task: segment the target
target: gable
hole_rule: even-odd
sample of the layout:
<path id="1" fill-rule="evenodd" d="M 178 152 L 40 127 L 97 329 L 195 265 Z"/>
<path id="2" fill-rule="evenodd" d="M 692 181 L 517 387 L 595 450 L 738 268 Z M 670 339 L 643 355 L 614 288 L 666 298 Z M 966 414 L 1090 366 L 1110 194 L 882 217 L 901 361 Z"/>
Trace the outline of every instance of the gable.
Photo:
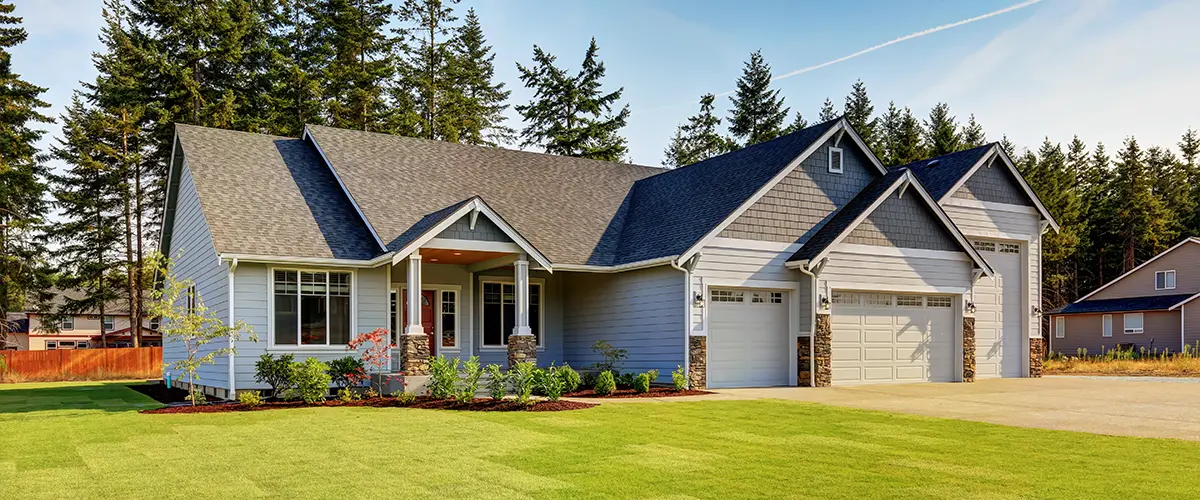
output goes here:
<path id="1" fill-rule="evenodd" d="M 979 167 L 977 171 L 967 179 L 959 189 L 952 194 L 952 198 L 1026 206 L 1034 206 L 1033 202 L 1026 194 L 1013 175 L 1001 161 L 998 159 L 990 165 L 985 164 Z"/>
<path id="2" fill-rule="evenodd" d="M 1182 245 L 1165 253 L 1106 286 L 1085 299 L 1094 300 L 1186 294 L 1194 294 L 1200 292 L 1200 243 L 1189 241 Z M 1176 287 L 1172 289 L 1155 290 L 1155 275 L 1157 271 L 1176 271 Z"/>
<path id="3" fill-rule="evenodd" d="M 828 156 L 835 139 L 829 139 L 790 173 L 721 232 L 720 237 L 787 243 L 806 242 L 830 215 L 849 202 L 878 175 L 870 159 L 849 137 L 842 137 L 839 147 L 843 150 L 843 173 L 830 173 L 828 166 Z"/>
<path id="4" fill-rule="evenodd" d="M 512 242 L 512 239 L 508 237 L 500 227 L 483 214 L 479 214 L 476 219 L 474 229 L 470 226 L 471 214 L 468 214 L 460 218 L 436 236 L 437 238 L 495 242 Z"/>
<path id="5" fill-rule="evenodd" d="M 904 195 L 893 193 L 860 223 L 843 241 L 844 243 L 869 245 L 885 247 L 906 248 L 945 251 L 961 251 L 960 247 L 950 232 L 916 193 L 910 191 Z"/>

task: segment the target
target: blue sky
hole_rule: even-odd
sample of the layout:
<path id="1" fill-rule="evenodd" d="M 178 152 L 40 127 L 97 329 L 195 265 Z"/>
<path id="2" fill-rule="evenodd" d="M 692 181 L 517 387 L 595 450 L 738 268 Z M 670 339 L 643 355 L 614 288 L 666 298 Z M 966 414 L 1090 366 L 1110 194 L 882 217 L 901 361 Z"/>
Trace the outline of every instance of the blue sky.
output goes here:
<path id="1" fill-rule="evenodd" d="M 862 78 L 880 114 L 891 100 L 924 116 L 937 101 L 946 100 L 962 122 L 973 112 L 993 141 L 1006 134 L 1020 147 L 1037 147 L 1045 136 L 1064 143 L 1077 133 L 1090 145 L 1102 140 L 1113 153 L 1125 136 L 1136 135 L 1141 143 L 1173 146 L 1188 127 L 1200 128 L 1200 41 L 1195 21 L 1200 18 L 1200 1 L 1043 0 L 999 15 L 900 42 L 851 59 L 776 81 L 789 106 L 813 121 L 826 96 L 840 106 L 853 81 Z M 520 85 L 514 63 L 529 61 L 534 43 L 558 56 L 561 65 L 577 67 L 590 37 L 595 37 L 608 70 L 607 87 L 623 86 L 633 114 L 624 132 L 629 140 L 631 161 L 656 166 L 676 125 L 695 112 L 700 94 L 730 92 L 749 53 L 760 48 L 777 75 L 828 62 L 894 39 L 1022 4 L 1022 0 L 840 1 L 661 1 L 613 0 L 602 2 L 502 0 L 467 0 L 457 8 L 475 7 L 496 53 L 497 76 L 513 90 L 512 103 L 525 103 L 531 94 Z M 31 39 L 15 50 L 13 64 L 29 81 L 51 88 L 46 97 L 59 115 L 79 81 L 95 77 L 89 54 L 99 48 L 100 0 L 19 0 L 16 14 L 23 16 Z M 721 98 L 718 109 L 724 117 L 729 99 Z M 512 112 L 511 125 L 520 127 L 518 116 Z"/>

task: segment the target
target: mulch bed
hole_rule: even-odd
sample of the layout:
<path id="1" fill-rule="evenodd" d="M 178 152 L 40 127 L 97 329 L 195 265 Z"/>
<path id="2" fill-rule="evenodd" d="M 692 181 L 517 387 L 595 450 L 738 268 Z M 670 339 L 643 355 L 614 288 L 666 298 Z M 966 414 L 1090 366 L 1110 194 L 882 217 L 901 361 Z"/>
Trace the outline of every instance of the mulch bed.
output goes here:
<path id="1" fill-rule="evenodd" d="M 608 395 L 597 395 L 592 388 L 578 390 L 574 392 L 562 395 L 563 397 L 580 398 L 650 398 L 671 397 L 704 395 L 713 393 L 708 391 L 688 389 L 688 390 L 677 391 L 672 388 L 666 387 L 651 387 L 649 392 L 645 393 L 639 393 L 631 388 L 621 388 Z"/>
<path id="2" fill-rule="evenodd" d="M 196 406 L 184 405 L 176 405 L 140 411 L 140 413 L 157 414 L 216 413 L 254 411 L 314 407 L 397 407 L 465 411 L 530 411 L 534 412 L 575 410 L 593 407 L 597 404 L 569 401 L 538 401 L 528 407 L 517 404 L 514 400 L 509 399 L 497 401 L 485 398 L 477 398 L 469 403 L 460 403 L 454 400 L 438 399 L 423 396 L 406 405 L 391 397 L 378 397 L 347 402 L 336 399 L 331 399 L 319 404 L 312 405 L 297 401 L 267 401 L 259 406 L 251 407 L 236 402 L 209 404 Z"/>

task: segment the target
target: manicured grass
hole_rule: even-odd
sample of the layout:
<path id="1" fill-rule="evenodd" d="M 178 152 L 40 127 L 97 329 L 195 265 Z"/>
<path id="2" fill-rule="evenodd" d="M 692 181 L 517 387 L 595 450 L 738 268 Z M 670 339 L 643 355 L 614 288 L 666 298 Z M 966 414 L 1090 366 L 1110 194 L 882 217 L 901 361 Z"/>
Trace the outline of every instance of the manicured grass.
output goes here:
<path id="1" fill-rule="evenodd" d="M 1200 463 L 1200 443 L 1105 436 L 1007 427 L 780 401 L 752 401 L 607 404 L 588 410 L 554 413 L 474 413 L 385 408 L 318 408 L 241 413 L 143 416 L 135 410 L 157 404 L 115 382 L 6 385 L 0 388 L 0 494 L 5 498 L 634 498 L 1076 498 L 1179 498 L 1200 496 L 1200 484 L 1186 473 L 1190 464 Z"/>

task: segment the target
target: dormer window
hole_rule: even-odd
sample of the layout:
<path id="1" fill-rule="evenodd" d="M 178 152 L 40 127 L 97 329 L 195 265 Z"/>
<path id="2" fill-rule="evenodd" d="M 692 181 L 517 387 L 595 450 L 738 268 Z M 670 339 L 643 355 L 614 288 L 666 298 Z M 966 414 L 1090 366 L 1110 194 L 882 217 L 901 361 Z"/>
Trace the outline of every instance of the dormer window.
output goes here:
<path id="1" fill-rule="evenodd" d="M 834 173 L 843 173 L 843 150 L 840 148 L 829 148 L 829 172 Z"/>
<path id="2" fill-rule="evenodd" d="M 1171 290 L 1176 288 L 1176 270 L 1170 270 L 1168 271 L 1159 271 L 1155 273 L 1155 290 Z"/>

